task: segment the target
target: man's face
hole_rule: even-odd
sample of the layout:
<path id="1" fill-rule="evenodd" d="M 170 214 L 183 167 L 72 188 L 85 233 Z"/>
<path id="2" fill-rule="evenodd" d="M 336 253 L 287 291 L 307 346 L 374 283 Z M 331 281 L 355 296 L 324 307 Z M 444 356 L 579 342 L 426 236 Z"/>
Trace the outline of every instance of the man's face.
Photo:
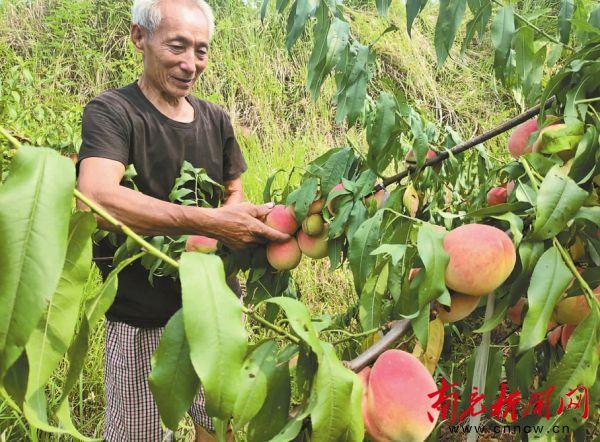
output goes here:
<path id="1" fill-rule="evenodd" d="M 206 67 L 208 59 L 209 37 L 208 22 L 202 11 L 192 3 L 187 0 L 164 0 L 160 5 L 162 20 L 151 37 L 145 30 L 138 43 L 134 40 L 134 44 L 143 52 L 144 64 L 144 74 L 153 86 L 159 90 L 162 94 L 172 98 L 181 98 L 189 94 L 198 77 Z"/>

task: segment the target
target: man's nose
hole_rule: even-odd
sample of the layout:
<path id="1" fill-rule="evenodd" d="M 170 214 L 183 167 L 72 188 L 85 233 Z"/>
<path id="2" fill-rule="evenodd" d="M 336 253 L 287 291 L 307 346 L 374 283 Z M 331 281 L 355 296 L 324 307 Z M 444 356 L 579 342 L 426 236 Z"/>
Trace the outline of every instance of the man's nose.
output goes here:
<path id="1" fill-rule="evenodd" d="M 183 55 L 183 57 L 180 61 L 179 65 L 181 70 L 188 73 L 194 74 L 195 72 L 195 54 L 193 48 L 190 52 L 190 50 L 186 51 Z"/>

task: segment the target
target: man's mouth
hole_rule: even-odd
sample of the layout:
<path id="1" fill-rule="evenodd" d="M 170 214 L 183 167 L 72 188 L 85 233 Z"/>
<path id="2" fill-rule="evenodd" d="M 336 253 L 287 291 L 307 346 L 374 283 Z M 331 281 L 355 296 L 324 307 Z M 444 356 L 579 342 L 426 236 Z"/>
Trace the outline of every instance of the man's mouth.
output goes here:
<path id="1" fill-rule="evenodd" d="M 176 77 L 177 76 L 172 76 L 173 79 L 177 81 L 176 82 L 186 85 L 191 85 L 193 81 L 193 78 L 188 79 L 184 78 Z"/>

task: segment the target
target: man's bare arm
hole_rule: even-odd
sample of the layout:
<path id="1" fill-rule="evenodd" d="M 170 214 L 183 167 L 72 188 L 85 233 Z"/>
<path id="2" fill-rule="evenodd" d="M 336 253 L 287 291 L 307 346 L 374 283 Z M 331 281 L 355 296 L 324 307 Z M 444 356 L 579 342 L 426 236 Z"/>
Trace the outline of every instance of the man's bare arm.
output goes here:
<path id="1" fill-rule="evenodd" d="M 182 206 L 163 201 L 132 190 L 120 185 L 125 168 L 117 161 L 101 158 L 92 157 L 81 160 L 78 189 L 118 219 L 138 233 L 148 235 L 201 234 L 219 239 L 225 244 L 236 249 L 251 244 L 269 241 L 285 241 L 290 237 L 269 227 L 257 219 L 265 216 L 270 211 L 271 205 L 256 206 L 248 203 L 232 204 L 216 209 Z M 103 220 L 99 220 L 100 228 L 113 230 L 115 229 Z M 85 208 L 84 203 L 78 202 L 78 207 Z"/>
<path id="2" fill-rule="evenodd" d="M 239 176 L 237 179 L 226 181 L 224 184 L 225 193 L 224 200 L 224 205 L 229 205 L 234 204 L 241 203 L 245 201 L 244 191 L 243 190 L 242 180 Z"/>

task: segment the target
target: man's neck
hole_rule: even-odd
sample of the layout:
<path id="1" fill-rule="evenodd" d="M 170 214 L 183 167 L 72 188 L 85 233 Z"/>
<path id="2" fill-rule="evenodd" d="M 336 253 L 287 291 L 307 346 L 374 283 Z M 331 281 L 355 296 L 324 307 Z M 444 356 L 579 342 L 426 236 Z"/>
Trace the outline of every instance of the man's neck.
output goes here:
<path id="1" fill-rule="evenodd" d="M 194 112 L 192 107 L 185 97 L 173 97 L 165 94 L 153 86 L 143 74 L 138 81 L 138 86 L 147 99 L 164 115 L 173 120 L 183 122 L 191 122 L 194 118 Z"/>

